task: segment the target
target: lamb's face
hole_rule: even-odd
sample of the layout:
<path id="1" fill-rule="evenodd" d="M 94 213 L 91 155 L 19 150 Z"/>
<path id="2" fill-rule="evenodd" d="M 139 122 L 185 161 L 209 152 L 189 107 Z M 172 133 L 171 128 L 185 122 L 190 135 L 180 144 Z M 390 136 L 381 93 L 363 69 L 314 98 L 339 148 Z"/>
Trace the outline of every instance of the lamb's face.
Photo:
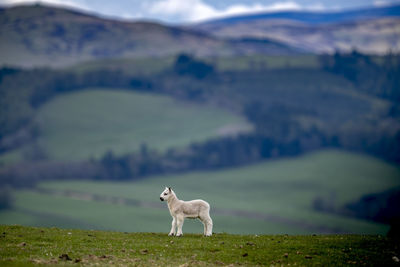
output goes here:
<path id="1" fill-rule="evenodd" d="M 168 188 L 167 186 L 164 191 L 160 194 L 160 200 L 162 201 L 166 200 L 166 202 L 171 195 L 172 191 L 170 187 Z"/>

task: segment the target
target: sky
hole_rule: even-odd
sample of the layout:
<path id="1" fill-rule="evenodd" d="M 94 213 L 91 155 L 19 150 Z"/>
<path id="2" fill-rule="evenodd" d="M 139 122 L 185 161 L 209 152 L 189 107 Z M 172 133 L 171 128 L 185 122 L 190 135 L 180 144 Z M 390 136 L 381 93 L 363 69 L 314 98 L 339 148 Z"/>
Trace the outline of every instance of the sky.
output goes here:
<path id="1" fill-rule="evenodd" d="M 338 10 L 353 9 L 362 7 L 381 6 L 393 4 L 400 4 L 400 0 L 221 0 L 217 1 L 209 0 L 106 0 L 0 0 L 0 5 L 5 6 L 9 6 L 27 3 L 39 3 L 65 6 L 86 11 L 108 17 L 133 20 L 153 20 L 172 24 L 197 22 L 212 19 L 249 13 L 260 12 L 270 12 L 286 10 L 337 11 Z"/>

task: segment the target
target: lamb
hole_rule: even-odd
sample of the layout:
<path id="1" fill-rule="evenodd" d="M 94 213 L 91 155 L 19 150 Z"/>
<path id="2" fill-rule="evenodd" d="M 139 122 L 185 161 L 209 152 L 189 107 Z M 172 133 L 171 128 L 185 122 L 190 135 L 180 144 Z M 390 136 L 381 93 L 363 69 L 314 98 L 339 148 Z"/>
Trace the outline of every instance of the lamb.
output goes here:
<path id="1" fill-rule="evenodd" d="M 171 232 L 167 235 L 172 236 L 174 235 L 179 236 L 183 236 L 182 229 L 184 218 L 199 219 L 203 223 L 204 227 L 204 236 L 212 236 L 212 231 L 213 223 L 211 218 L 209 214 L 210 208 L 210 204 L 203 200 L 197 200 L 187 201 L 179 200 L 174 192 L 170 187 L 166 187 L 164 191 L 160 195 L 160 200 L 162 201 L 166 200 L 167 202 L 170 213 L 173 218 Z"/>

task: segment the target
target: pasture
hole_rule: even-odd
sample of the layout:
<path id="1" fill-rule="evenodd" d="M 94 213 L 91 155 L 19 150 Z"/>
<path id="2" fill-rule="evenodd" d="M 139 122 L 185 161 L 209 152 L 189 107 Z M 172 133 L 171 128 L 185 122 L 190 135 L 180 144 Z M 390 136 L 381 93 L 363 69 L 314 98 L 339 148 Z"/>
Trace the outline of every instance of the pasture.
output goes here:
<path id="1" fill-rule="evenodd" d="M 129 182 L 75 181 L 57 181 L 40 183 L 36 189 L 15 191 L 15 202 L 12 210 L 0 212 L 0 224 L 18 224 L 38 226 L 55 226 L 67 228 L 73 227 L 135 232 L 169 232 L 171 220 L 166 204 L 159 201 L 159 195 L 166 186 L 172 186 L 179 199 L 188 200 L 201 198 L 211 203 L 211 216 L 214 221 L 214 232 L 220 233 L 224 232 L 238 234 L 290 234 L 335 233 L 386 234 L 390 226 L 332 213 L 320 212 L 313 209 L 312 202 L 317 197 L 328 199 L 337 208 L 366 194 L 383 191 L 400 185 L 400 168 L 372 157 L 335 150 L 326 150 L 305 155 L 300 157 L 269 161 L 238 168 L 164 176 Z M 202 233 L 202 225 L 199 221 L 186 220 L 183 229 L 184 233 Z"/>
<path id="2" fill-rule="evenodd" d="M 157 233 L 136 233 L 108 232 L 88 230 L 76 230 L 52 228 L 41 228 L 0 225 L 0 266 L 24 266 L 51 265 L 74 266 L 78 265 L 137 266 L 265 266 L 285 265 L 312 266 L 316 265 L 327 266 L 350 266 L 354 265 L 363 266 L 386 266 L 395 265 L 396 255 L 395 244 L 389 239 L 379 236 L 347 235 L 317 235 L 297 236 L 275 235 L 241 235 L 217 234 L 210 237 L 190 234 L 179 238 Z"/>
<path id="3" fill-rule="evenodd" d="M 139 150 L 142 144 L 147 144 L 149 148 L 164 151 L 171 147 L 178 147 L 187 145 L 195 141 L 203 141 L 209 138 L 226 134 L 228 128 L 238 132 L 251 130 L 251 126 L 244 117 L 232 113 L 226 110 L 207 105 L 195 104 L 177 100 L 166 96 L 115 89 L 110 89 L 89 88 L 89 89 L 57 96 L 39 108 L 33 121 L 39 126 L 40 135 L 35 145 L 42 149 L 48 158 L 59 160 L 78 160 L 101 157 L 109 150 L 118 155 L 129 153 Z M 3 158 L 10 157 L 17 158 L 27 154 L 33 148 L 31 144 L 26 147 L 5 155 Z"/>

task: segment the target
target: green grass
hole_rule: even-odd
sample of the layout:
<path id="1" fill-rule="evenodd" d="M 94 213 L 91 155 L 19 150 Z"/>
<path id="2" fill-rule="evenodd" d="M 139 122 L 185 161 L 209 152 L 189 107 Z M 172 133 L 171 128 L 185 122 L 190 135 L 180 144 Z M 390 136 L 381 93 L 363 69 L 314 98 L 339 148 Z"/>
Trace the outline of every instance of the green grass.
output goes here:
<path id="1" fill-rule="evenodd" d="M 190 234 L 182 237 L 169 237 L 165 234 L 151 233 L 136 233 L 108 232 L 88 230 L 66 230 L 55 228 L 40 228 L 0 225 L 0 265 L 5 266 L 61 265 L 65 266 L 88 265 L 127 266 L 219 266 L 223 265 L 236 266 L 242 265 L 249 266 L 291 265 L 304 266 L 351 266 L 355 265 L 382 266 L 395 265 L 392 257 L 396 255 L 395 246 L 390 239 L 379 236 L 345 235 L 300 236 L 264 235 L 243 235 L 215 234 L 211 237 Z M 63 253 L 67 255 L 62 258 Z"/>
<path id="2" fill-rule="evenodd" d="M 32 225 L 39 226 L 82 227 L 108 230 L 165 232 L 169 231 L 171 219 L 165 204 L 160 202 L 158 198 L 165 186 L 172 186 L 180 199 L 187 200 L 201 198 L 210 202 L 215 232 L 224 232 L 242 234 L 302 234 L 335 232 L 385 234 L 390 226 L 329 213 L 318 212 L 312 208 L 312 202 L 317 196 L 333 201 L 334 206 L 339 207 L 346 203 L 356 200 L 366 194 L 383 191 L 400 185 L 400 172 L 399 168 L 372 157 L 333 150 L 329 150 L 306 155 L 296 158 L 270 161 L 249 166 L 224 170 L 157 177 L 133 182 L 67 181 L 44 182 L 38 186 L 39 191 L 16 191 L 14 210 L 0 212 L 0 223 Z M 117 197 L 121 200 L 127 199 L 141 201 L 142 205 L 128 205 L 107 200 L 93 201 L 95 195 L 100 196 Z M 184 233 L 201 233 L 202 225 L 197 221 L 185 220 Z M 70 195 L 68 191 L 81 192 L 77 195 Z M 62 225 L 59 218 L 65 218 Z"/>
<path id="3" fill-rule="evenodd" d="M 109 149 L 119 155 L 139 150 L 141 144 L 146 143 L 151 148 L 163 151 L 171 147 L 177 147 L 187 145 L 194 141 L 201 141 L 220 135 L 225 127 L 236 127 L 239 131 L 252 129 L 243 117 L 231 113 L 225 110 L 205 105 L 200 105 L 176 100 L 166 96 L 120 90 L 114 90 L 89 89 L 83 91 L 60 95 L 48 102 L 39 109 L 34 121 L 40 126 L 40 135 L 38 143 L 46 152 L 51 159 L 76 160 L 102 157 Z M 25 147 L 21 152 L 25 151 L 31 148 Z"/>

